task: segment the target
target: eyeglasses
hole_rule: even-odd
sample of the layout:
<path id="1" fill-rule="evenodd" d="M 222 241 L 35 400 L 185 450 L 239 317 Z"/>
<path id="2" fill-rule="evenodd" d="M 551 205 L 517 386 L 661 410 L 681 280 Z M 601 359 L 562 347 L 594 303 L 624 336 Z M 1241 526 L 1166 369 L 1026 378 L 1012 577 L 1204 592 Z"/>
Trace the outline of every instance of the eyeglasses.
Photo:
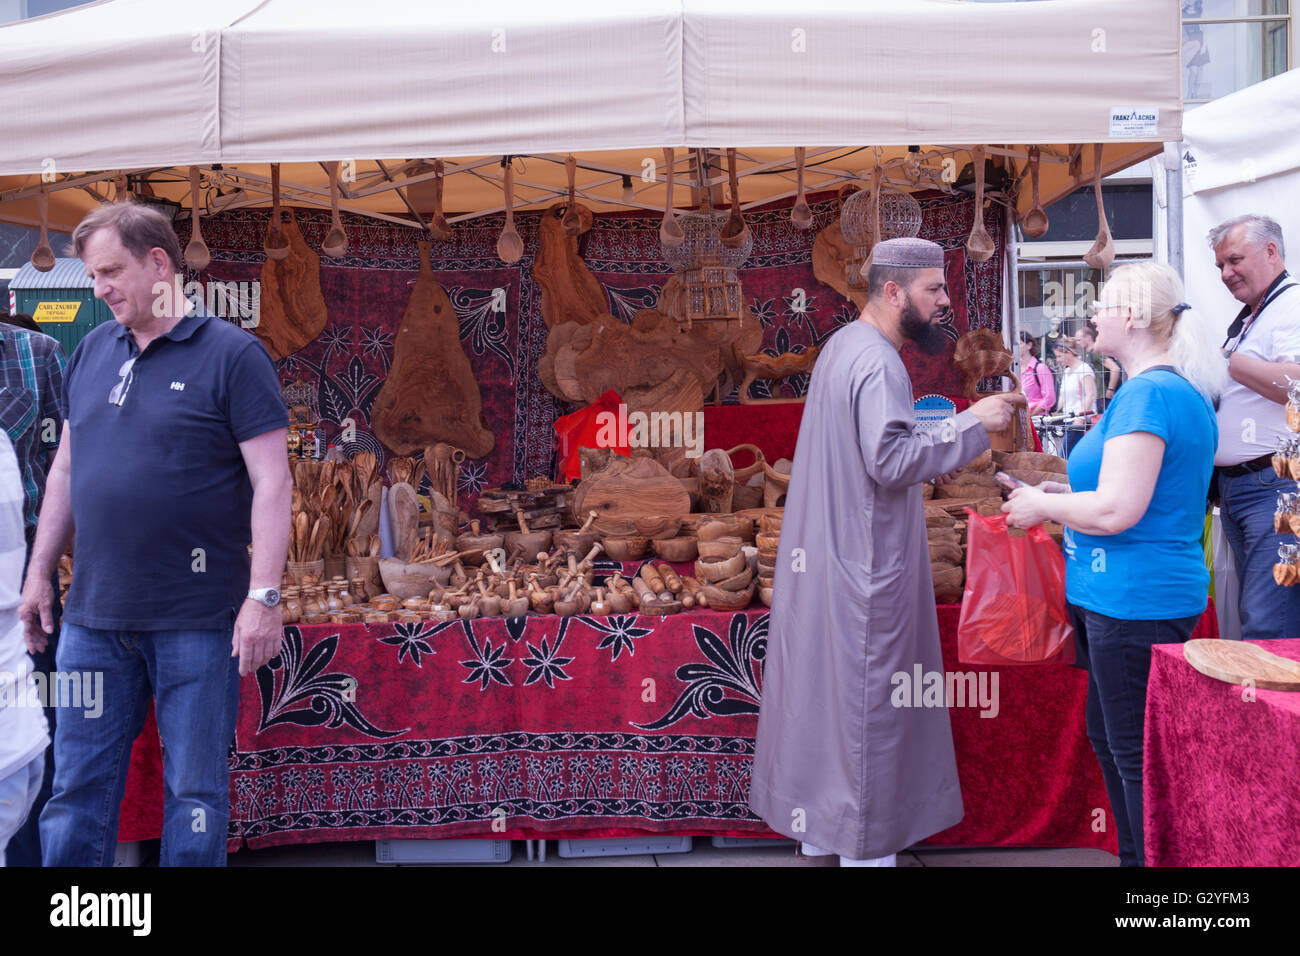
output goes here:
<path id="1" fill-rule="evenodd" d="M 127 393 L 133 381 L 133 367 L 137 357 L 133 356 L 125 361 L 119 369 L 120 380 L 110 392 L 108 399 L 110 404 L 120 407 L 124 402 Z"/>

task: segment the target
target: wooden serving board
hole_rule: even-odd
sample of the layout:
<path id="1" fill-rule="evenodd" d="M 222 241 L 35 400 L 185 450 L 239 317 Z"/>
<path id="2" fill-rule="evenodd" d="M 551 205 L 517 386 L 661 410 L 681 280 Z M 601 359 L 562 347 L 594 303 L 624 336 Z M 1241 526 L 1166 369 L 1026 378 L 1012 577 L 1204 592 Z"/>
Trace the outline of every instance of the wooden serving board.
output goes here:
<path id="1" fill-rule="evenodd" d="M 290 254 L 282 260 L 265 259 L 261 272 L 258 323 L 253 332 L 263 343 L 272 357 L 277 361 L 299 350 L 317 338 L 324 329 L 328 320 L 327 306 L 322 291 L 319 256 L 308 245 L 295 222 L 292 210 L 287 210 L 287 220 L 283 225 L 283 231 L 289 242 Z"/>
<path id="2" fill-rule="evenodd" d="M 1215 639 L 1195 639 L 1183 643 L 1184 659 L 1201 674 L 1231 684 L 1243 684 L 1249 680 L 1255 688 L 1284 691 L 1300 691 L 1300 663 L 1274 654 L 1256 645 L 1242 641 Z"/>
<path id="3" fill-rule="evenodd" d="M 421 240 L 419 273 L 396 337 L 392 367 L 373 406 L 371 420 L 375 434 L 387 448 L 399 455 L 412 455 L 440 441 L 464 450 L 467 458 L 476 459 L 486 456 L 494 448 L 495 438 L 485 420 L 479 388 L 460 341 L 459 321 L 449 298 L 436 279 L 430 265 L 430 243 Z"/>
<path id="4" fill-rule="evenodd" d="M 574 516 L 585 516 L 593 509 L 601 515 L 678 515 L 689 513 L 690 496 L 681 483 L 656 461 L 648 457 L 628 458 L 616 457 L 603 469 L 580 483 L 574 497 Z"/>

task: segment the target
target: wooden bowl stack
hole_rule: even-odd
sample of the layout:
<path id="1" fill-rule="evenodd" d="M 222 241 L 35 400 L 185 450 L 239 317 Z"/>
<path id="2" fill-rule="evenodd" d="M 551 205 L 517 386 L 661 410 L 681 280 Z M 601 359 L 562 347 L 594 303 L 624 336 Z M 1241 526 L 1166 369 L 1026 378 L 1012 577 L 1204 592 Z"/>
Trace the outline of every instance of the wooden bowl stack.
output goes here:
<path id="1" fill-rule="evenodd" d="M 760 531 L 756 535 L 756 544 L 758 548 L 758 573 L 759 597 L 764 606 L 771 607 L 774 583 L 775 565 L 777 558 L 780 532 L 778 525 L 778 530 L 767 532 Z"/>
<path id="2" fill-rule="evenodd" d="M 711 529 L 709 524 L 701 528 L 701 539 L 698 543 L 700 557 L 695 564 L 696 577 L 700 582 L 709 607 L 718 611 L 737 611 L 746 609 L 753 600 L 756 583 L 743 551 L 743 540 L 735 536 L 721 535 L 714 537 L 703 537 Z"/>

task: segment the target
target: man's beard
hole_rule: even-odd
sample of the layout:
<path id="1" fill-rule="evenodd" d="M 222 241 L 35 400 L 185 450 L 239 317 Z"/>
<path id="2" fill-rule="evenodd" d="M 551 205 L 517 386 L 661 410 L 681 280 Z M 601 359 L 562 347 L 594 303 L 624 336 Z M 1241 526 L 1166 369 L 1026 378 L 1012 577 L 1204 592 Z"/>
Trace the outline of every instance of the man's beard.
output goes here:
<path id="1" fill-rule="evenodd" d="M 912 341 L 926 354 L 935 355 L 944 352 L 948 345 L 948 337 L 939 326 L 933 324 L 925 318 L 907 295 L 902 311 L 900 329 L 905 338 Z"/>

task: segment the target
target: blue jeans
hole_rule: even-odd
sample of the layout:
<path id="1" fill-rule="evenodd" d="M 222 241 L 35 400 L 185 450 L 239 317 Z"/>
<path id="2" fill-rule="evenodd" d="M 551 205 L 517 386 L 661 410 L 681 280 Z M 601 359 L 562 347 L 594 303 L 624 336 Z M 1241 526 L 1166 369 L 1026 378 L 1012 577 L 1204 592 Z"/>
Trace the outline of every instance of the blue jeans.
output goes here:
<path id="1" fill-rule="evenodd" d="M 1120 620 L 1067 604 L 1076 639 L 1076 665 L 1087 668 L 1089 675 L 1086 706 L 1086 730 L 1100 764 L 1115 823 L 1122 866 L 1143 866 L 1144 856 L 1142 784 L 1145 704 L 1152 645 L 1186 642 L 1201 616 L 1159 621 Z"/>
<path id="2" fill-rule="evenodd" d="M 1282 535 L 1274 532 L 1274 518 L 1278 493 L 1297 490 L 1295 481 L 1279 478 L 1270 467 L 1261 471 L 1236 477 L 1218 476 L 1222 527 L 1233 553 L 1239 584 L 1239 609 L 1243 639 L 1300 638 L 1300 588 L 1279 586 L 1272 575 L 1279 543 L 1295 543 L 1295 536 L 1289 533 Z"/>
<path id="3" fill-rule="evenodd" d="M 159 865 L 225 866 L 229 811 L 229 747 L 233 739 L 238 699 L 238 661 L 231 656 L 231 630 L 149 632 L 107 631 L 63 623 L 56 661 L 61 674 L 103 675 L 98 714 L 86 706 L 60 706 L 54 744 L 56 769 L 52 796 L 39 820 L 45 866 L 111 866 L 114 860 L 120 811 L 133 744 L 145 721 L 152 695 L 163 750 L 164 820 Z"/>

